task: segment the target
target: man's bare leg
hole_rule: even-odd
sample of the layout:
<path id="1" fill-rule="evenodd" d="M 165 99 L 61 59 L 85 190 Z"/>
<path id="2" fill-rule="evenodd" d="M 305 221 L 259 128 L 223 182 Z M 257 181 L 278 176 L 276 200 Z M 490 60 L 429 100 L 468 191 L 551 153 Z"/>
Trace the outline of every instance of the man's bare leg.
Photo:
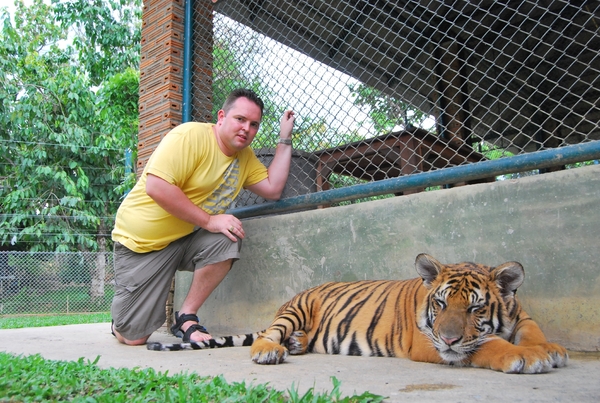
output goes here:
<path id="1" fill-rule="evenodd" d="M 195 270 L 190 288 L 186 297 L 179 311 L 179 314 L 192 314 L 196 315 L 199 309 L 206 300 L 225 277 L 229 271 L 232 265 L 232 259 L 206 266 L 200 269 Z M 196 331 L 190 335 L 190 339 L 197 342 L 207 340 L 213 338 L 210 335 Z M 197 323 L 192 321 L 187 321 L 180 327 L 184 333 L 191 325 Z"/>

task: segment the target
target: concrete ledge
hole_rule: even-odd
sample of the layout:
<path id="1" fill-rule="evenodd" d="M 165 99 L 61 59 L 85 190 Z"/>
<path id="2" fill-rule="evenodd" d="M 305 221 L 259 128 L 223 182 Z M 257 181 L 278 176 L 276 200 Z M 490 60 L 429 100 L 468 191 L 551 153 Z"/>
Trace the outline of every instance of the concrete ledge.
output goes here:
<path id="1" fill-rule="evenodd" d="M 297 292 L 323 282 L 363 279 L 402 279 L 415 277 L 414 260 L 418 253 L 427 252 L 443 262 L 475 261 L 492 266 L 515 259 L 525 266 L 526 279 L 518 294 L 526 310 L 541 326 L 549 338 L 573 350 L 600 352 L 600 265 L 600 165 L 517 179 L 422 193 L 355 205 L 246 220 L 244 226 L 247 236 L 240 261 L 199 312 L 204 323 L 215 335 L 259 330 L 268 326 L 277 308 Z M 176 281 L 175 308 L 179 307 L 189 287 L 189 273 L 179 273 Z"/>

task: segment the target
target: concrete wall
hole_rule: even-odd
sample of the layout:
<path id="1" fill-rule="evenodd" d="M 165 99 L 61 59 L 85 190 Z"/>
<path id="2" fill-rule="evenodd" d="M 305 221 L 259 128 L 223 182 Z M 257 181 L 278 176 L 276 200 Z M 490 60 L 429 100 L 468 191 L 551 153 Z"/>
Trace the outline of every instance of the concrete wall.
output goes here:
<path id="1" fill-rule="evenodd" d="M 403 279 L 415 277 L 414 260 L 418 253 L 427 252 L 443 262 L 475 261 L 494 266 L 514 259 L 525 266 L 526 279 L 518 294 L 529 314 L 539 323 L 550 339 L 574 350 L 600 351 L 600 241 L 600 165 L 519 179 L 422 193 L 355 205 L 248 220 L 243 223 L 247 236 L 244 242 L 243 257 L 198 313 L 205 324 L 214 335 L 260 330 L 268 325 L 279 305 L 301 290 L 330 280 L 383 279 Z M 189 287 L 190 274 L 181 273 L 177 276 L 174 306 L 179 307 Z"/>

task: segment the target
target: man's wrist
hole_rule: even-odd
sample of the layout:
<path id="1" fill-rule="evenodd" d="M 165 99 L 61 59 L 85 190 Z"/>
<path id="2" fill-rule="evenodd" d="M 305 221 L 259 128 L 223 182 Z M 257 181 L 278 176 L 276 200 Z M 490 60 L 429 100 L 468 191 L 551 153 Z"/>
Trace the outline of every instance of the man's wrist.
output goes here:
<path id="1" fill-rule="evenodd" d="M 291 138 L 283 139 L 285 138 L 280 138 L 279 141 L 280 144 L 291 145 L 292 145 L 292 140 Z"/>

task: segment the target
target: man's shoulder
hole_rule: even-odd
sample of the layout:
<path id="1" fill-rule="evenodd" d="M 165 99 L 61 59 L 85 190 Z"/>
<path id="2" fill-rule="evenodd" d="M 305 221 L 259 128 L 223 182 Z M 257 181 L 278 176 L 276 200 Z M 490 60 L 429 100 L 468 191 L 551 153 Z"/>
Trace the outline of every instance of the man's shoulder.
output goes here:
<path id="1" fill-rule="evenodd" d="M 212 129 L 213 123 L 193 122 L 187 122 L 179 125 L 172 129 L 171 132 L 187 133 L 202 132 L 208 132 Z"/>
<path id="2" fill-rule="evenodd" d="M 215 125 L 211 123 L 188 122 L 179 125 L 172 129 L 164 139 L 170 138 L 170 142 L 183 142 L 184 144 L 203 143 L 201 144 L 211 143 L 214 136 L 212 136 L 212 127 Z"/>

